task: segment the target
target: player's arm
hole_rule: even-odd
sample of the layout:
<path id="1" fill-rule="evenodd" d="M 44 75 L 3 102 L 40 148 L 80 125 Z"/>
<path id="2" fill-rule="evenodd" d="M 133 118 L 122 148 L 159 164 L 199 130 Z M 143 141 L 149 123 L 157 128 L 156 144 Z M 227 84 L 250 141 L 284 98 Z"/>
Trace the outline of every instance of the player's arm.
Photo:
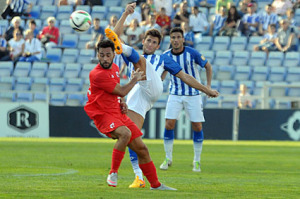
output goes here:
<path id="1" fill-rule="evenodd" d="M 212 73 L 213 73 L 211 64 L 208 62 L 207 62 L 205 66 L 206 72 L 207 85 L 210 89 L 211 87 Z"/>
<path id="2" fill-rule="evenodd" d="M 120 106 L 122 114 L 127 114 L 128 110 L 128 107 L 124 98 L 122 98 L 124 97 L 120 98 Z"/>
<path id="3" fill-rule="evenodd" d="M 162 81 L 165 79 L 168 72 L 169 71 L 164 71 L 161 76 Z"/>
<path id="4" fill-rule="evenodd" d="M 112 94 L 119 95 L 117 96 L 125 97 L 129 92 L 135 85 L 136 83 L 144 78 L 145 78 L 144 72 L 139 70 L 139 67 L 137 70 L 132 72 L 131 80 L 128 83 L 124 85 L 117 84 L 112 92 Z"/>
<path id="5" fill-rule="evenodd" d="M 114 26 L 114 31 L 118 36 L 122 35 L 124 27 L 124 23 L 128 15 L 132 14 L 133 13 L 136 6 L 136 3 L 132 3 L 127 5 L 125 10 L 122 14 L 121 17 L 116 24 L 115 28 Z"/>

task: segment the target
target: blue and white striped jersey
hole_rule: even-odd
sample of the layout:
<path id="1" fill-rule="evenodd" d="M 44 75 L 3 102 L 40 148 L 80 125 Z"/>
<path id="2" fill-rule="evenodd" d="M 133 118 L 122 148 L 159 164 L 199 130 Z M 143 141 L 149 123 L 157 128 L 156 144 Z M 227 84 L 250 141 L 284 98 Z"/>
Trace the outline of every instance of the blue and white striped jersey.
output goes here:
<path id="1" fill-rule="evenodd" d="M 143 55 L 146 59 L 146 60 L 150 62 L 152 66 L 158 74 L 160 77 L 165 70 L 169 72 L 170 74 L 175 75 L 182 70 L 182 67 L 176 62 L 168 56 L 164 54 L 160 55 L 153 54 L 151 55 Z M 130 72 L 135 69 L 132 63 L 128 61 L 126 57 L 124 56 L 122 56 L 124 60 L 127 65 Z M 131 75 L 130 73 L 129 76 Z"/>
<path id="2" fill-rule="evenodd" d="M 12 0 L 10 4 L 10 7 L 14 12 L 21 13 L 25 10 L 26 3 L 27 5 L 31 3 L 30 2 L 26 0 Z"/>
<path id="3" fill-rule="evenodd" d="M 175 61 L 183 68 L 184 72 L 192 76 L 199 82 L 201 82 L 200 79 L 199 66 L 203 68 L 206 64 L 208 62 L 203 55 L 193 48 L 187 47 L 186 45 L 183 52 L 179 54 L 174 54 L 169 50 L 164 53 L 165 54 L 169 56 Z M 171 80 L 169 89 L 169 93 L 173 95 L 183 95 L 188 96 L 199 95 L 200 93 L 201 92 L 191 87 L 184 83 L 181 79 L 174 76 L 171 76 Z"/>

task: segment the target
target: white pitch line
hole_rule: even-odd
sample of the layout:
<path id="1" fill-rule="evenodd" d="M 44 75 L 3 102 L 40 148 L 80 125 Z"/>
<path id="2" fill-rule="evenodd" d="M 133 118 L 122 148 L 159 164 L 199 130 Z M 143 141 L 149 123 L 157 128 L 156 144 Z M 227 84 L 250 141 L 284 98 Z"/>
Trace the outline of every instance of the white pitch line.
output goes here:
<path id="1" fill-rule="evenodd" d="M 67 171 L 65 172 L 60 173 L 56 173 L 42 174 L 44 173 L 38 174 L 13 174 L 12 176 L 20 177 L 25 176 L 53 176 L 68 175 L 78 173 L 78 170 L 70 169 L 63 169 Z M 50 169 L 62 169 L 60 168 L 47 168 Z"/>

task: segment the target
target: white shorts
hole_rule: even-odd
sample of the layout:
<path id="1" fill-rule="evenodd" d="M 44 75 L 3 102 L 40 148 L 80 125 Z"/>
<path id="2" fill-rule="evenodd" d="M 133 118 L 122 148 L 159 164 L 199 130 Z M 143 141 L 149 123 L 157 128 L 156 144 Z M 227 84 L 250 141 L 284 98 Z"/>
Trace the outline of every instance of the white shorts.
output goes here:
<path id="1" fill-rule="evenodd" d="M 155 70 L 152 64 L 148 61 L 146 61 L 146 76 L 147 80 L 143 81 L 139 81 L 128 94 L 127 99 L 127 101 L 128 109 L 133 111 L 139 114 L 144 118 L 145 118 L 146 113 L 151 109 L 153 105 L 158 99 L 161 95 L 163 91 L 163 84 L 161 78 Z"/>
<path id="2" fill-rule="evenodd" d="M 203 108 L 202 99 L 201 95 L 189 96 L 188 96 L 169 95 L 169 96 L 166 108 L 165 117 L 167 119 L 178 119 L 183 108 L 184 108 L 186 114 L 189 118 L 191 122 L 203 122 L 205 121 L 203 112 Z"/>

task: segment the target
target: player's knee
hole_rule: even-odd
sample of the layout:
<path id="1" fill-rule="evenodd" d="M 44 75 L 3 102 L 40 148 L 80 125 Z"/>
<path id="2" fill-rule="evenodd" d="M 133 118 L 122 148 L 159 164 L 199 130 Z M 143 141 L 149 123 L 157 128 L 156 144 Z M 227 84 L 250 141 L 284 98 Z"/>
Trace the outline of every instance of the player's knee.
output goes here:
<path id="1" fill-rule="evenodd" d="M 202 130 L 202 123 L 192 123 L 192 128 L 193 130 L 198 132 Z"/>
<path id="2" fill-rule="evenodd" d="M 131 131 L 129 129 L 125 128 L 122 134 L 121 133 L 120 139 L 123 139 L 125 141 L 129 142 L 129 141 L 131 137 Z"/>
<path id="3" fill-rule="evenodd" d="M 173 130 L 175 127 L 175 122 L 174 122 L 171 120 L 167 120 L 165 126 L 166 129 L 169 130 Z"/>

